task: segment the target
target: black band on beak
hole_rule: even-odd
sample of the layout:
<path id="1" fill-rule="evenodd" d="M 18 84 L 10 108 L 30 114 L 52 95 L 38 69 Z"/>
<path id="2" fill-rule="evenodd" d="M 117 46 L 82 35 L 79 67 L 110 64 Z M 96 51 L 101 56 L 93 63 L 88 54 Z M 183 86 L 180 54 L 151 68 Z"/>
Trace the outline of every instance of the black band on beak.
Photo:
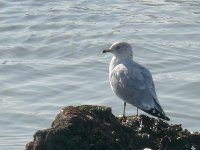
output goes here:
<path id="1" fill-rule="evenodd" d="M 106 50 L 103 50 L 102 53 L 106 53 Z"/>
<path id="2" fill-rule="evenodd" d="M 106 49 L 101 52 L 103 53 L 112 52 L 112 50 L 110 49 Z"/>

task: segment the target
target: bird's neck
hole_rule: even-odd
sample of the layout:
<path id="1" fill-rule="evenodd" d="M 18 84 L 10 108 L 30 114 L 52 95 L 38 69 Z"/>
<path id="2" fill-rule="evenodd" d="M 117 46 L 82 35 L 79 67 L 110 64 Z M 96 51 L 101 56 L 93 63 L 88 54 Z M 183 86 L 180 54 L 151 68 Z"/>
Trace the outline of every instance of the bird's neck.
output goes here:
<path id="1" fill-rule="evenodd" d="M 122 63 L 124 64 L 128 63 L 126 64 L 133 62 L 132 57 L 119 57 L 113 56 L 110 63 L 109 70 L 109 75 L 113 69 L 118 65 Z"/>

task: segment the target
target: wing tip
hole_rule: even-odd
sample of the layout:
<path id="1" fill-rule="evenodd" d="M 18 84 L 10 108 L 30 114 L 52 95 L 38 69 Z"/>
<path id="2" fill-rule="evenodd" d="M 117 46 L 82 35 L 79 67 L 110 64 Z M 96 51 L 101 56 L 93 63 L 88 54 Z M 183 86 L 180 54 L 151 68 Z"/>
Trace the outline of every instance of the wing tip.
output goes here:
<path id="1" fill-rule="evenodd" d="M 170 121 L 170 118 L 166 116 L 164 112 L 163 111 L 161 112 L 154 108 L 155 109 L 151 109 L 147 111 L 148 110 L 142 110 L 153 116 L 163 119 L 167 121 Z"/>
<path id="2" fill-rule="evenodd" d="M 163 117 L 165 118 L 161 118 L 167 121 L 170 121 L 170 118 L 166 116 Z"/>

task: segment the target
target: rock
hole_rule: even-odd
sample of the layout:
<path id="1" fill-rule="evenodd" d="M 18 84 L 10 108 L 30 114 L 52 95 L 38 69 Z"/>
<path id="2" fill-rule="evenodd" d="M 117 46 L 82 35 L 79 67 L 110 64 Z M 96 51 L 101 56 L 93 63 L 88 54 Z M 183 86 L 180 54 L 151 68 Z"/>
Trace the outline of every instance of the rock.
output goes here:
<path id="1" fill-rule="evenodd" d="M 84 105 L 75 107 L 72 106 L 66 107 L 62 109 L 53 122 L 51 128 L 43 130 L 40 130 L 35 133 L 33 141 L 26 145 L 26 150 L 135 150 L 147 148 L 152 149 L 169 150 L 173 149 L 180 150 L 190 150 L 188 149 L 200 150 L 200 133 L 191 133 L 187 130 L 183 130 L 180 124 L 174 125 L 170 125 L 162 120 L 148 117 L 144 115 L 136 116 L 130 116 L 125 118 L 119 117 L 115 117 L 112 113 L 110 107 L 99 106 Z"/>

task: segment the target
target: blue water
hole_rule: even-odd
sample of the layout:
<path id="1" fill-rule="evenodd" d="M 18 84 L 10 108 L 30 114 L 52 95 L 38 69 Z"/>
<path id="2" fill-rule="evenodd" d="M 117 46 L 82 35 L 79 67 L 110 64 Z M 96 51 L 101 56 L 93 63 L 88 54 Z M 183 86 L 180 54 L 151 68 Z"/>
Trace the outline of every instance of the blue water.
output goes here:
<path id="1" fill-rule="evenodd" d="M 24 149 L 25 144 L 32 139 L 32 135 L 39 129 L 48 128 L 55 117 L 62 107 L 70 105 L 80 105 L 85 104 L 104 105 L 112 107 L 113 113 L 117 116 L 122 114 L 123 102 L 113 94 L 109 86 L 108 77 L 108 66 L 112 56 L 101 54 L 102 49 L 107 48 L 114 42 L 119 41 L 125 41 L 131 43 L 134 48 L 134 60 L 149 68 L 152 72 L 158 95 L 161 104 L 166 113 L 171 119 L 170 123 L 181 123 L 183 127 L 193 131 L 200 131 L 200 49 L 200 2 L 196 0 L 187 1 L 183 0 L 163 1 L 165 0 L 136 0 L 132 1 L 128 0 L 93 1 L 89 0 L 66 1 L 62 0 L 58 2 L 50 0 L 0 0 L 0 7 L 0 115 L 1 113 L 0 124 L 1 131 L 0 140 L 0 149 L 5 150 L 10 149 L 19 150 Z M 135 107 L 128 105 L 127 110 L 127 115 L 134 115 L 136 111 Z"/>

